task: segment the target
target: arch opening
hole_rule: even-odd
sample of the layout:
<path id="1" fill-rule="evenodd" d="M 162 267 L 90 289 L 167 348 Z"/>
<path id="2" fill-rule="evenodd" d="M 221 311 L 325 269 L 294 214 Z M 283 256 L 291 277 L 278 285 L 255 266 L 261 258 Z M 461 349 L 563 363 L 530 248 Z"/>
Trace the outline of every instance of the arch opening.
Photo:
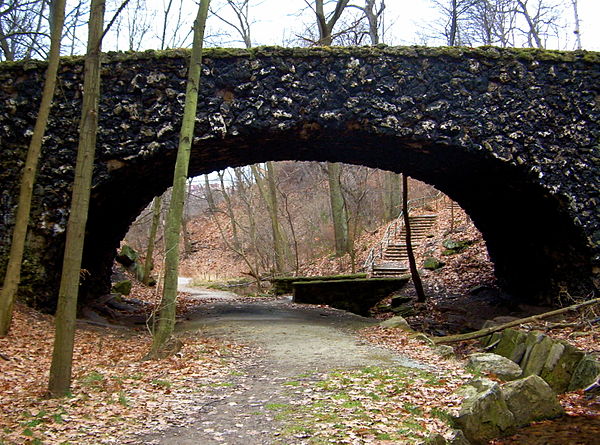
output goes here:
<path id="1" fill-rule="evenodd" d="M 560 285 L 583 283 L 590 275 L 591 268 L 584 235 L 567 211 L 567 204 L 538 184 L 535 177 L 493 157 L 461 147 L 425 140 L 418 142 L 393 136 L 378 135 L 347 129 L 337 131 L 327 130 L 269 132 L 217 140 L 208 140 L 194 144 L 189 171 L 190 177 L 222 169 L 272 160 L 319 161 L 343 162 L 402 173 L 432 185 L 463 207 L 483 235 L 500 285 L 505 291 L 527 302 L 549 302 Z M 90 271 L 92 279 L 85 285 L 84 300 L 109 292 L 111 269 L 117 248 L 132 222 L 153 197 L 162 193 L 171 183 L 175 151 L 171 150 L 159 158 L 140 159 L 113 170 L 105 181 L 96 185 L 93 192 L 83 266 Z"/>

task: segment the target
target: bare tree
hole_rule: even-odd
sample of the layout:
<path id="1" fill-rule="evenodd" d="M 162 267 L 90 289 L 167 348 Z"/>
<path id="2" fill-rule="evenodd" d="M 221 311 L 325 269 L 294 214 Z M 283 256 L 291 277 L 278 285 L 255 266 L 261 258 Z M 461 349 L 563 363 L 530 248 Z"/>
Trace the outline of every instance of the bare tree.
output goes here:
<path id="1" fill-rule="evenodd" d="M 14 60 L 30 58 L 34 56 L 46 59 L 49 41 L 48 25 L 45 14 L 48 7 L 48 0 L 5 0 L 0 2 L 0 60 Z"/>
<path id="2" fill-rule="evenodd" d="M 578 0 L 571 0 L 572 6 L 573 6 L 574 20 L 575 27 L 574 31 L 573 31 L 576 37 L 576 47 L 577 51 L 582 49 L 581 35 L 580 26 L 580 22 L 578 8 Z"/>
<path id="3" fill-rule="evenodd" d="M 15 225 L 11 242 L 10 253 L 0 298 L 0 336 L 6 336 L 11 322 L 13 304 L 20 281 L 21 266 L 24 250 L 30 213 L 32 194 L 40 154 L 54 95 L 58 68 L 59 64 L 60 47 L 65 11 L 65 0 L 58 0 L 52 4 L 52 23 L 50 57 L 45 79 L 39 111 L 29 148 L 22 177 Z"/>
<path id="4" fill-rule="evenodd" d="M 105 0 L 92 0 L 89 28 L 88 49 L 85 62 L 84 92 L 80 128 L 80 135 L 73 188 L 73 195 L 68 225 L 56 318 L 56 328 L 49 384 L 49 394 L 54 397 L 61 397 L 67 395 L 70 388 L 76 311 L 84 236 L 87 217 L 98 122 L 98 104 L 100 89 L 101 46 L 105 7 Z"/>
<path id="5" fill-rule="evenodd" d="M 165 246 L 166 251 L 163 292 L 159 310 L 158 323 L 153 336 L 153 342 L 147 357 L 155 359 L 168 352 L 175 323 L 179 254 L 179 237 L 183 208 L 183 203 L 197 106 L 202 60 L 202 51 L 205 27 L 210 0 L 201 0 L 193 31 L 194 35 L 192 52 L 188 75 L 185 104 L 178 151 L 174 174 L 172 195 L 166 229 Z"/>

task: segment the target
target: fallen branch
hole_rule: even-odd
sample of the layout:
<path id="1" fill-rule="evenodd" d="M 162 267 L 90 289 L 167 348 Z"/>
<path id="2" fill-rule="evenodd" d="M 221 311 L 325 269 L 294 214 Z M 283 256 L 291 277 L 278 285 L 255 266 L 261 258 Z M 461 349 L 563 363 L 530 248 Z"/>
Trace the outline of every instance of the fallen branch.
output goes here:
<path id="1" fill-rule="evenodd" d="M 486 336 L 495 332 L 526 323 L 534 322 L 539 320 L 582 308 L 583 307 L 589 306 L 600 303 L 600 298 L 597 298 L 560 309 L 520 319 L 509 322 L 501 325 L 493 326 L 469 333 L 439 337 L 433 337 L 432 340 L 435 344 L 456 342 L 461 341 L 474 339 Z"/>

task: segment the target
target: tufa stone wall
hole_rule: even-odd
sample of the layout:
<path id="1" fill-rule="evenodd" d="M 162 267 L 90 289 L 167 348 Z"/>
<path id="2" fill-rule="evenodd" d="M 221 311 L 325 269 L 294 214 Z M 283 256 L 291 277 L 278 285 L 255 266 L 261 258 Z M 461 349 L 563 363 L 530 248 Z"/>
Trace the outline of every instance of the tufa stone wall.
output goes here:
<path id="1" fill-rule="evenodd" d="M 599 156 L 600 128 L 600 58 L 597 53 L 481 48 L 353 48 L 206 50 L 189 175 L 268 160 L 341 161 L 405 173 L 432 184 L 461 204 L 483 234 L 503 288 L 528 300 L 548 299 L 560 286 L 576 293 L 592 289 L 600 271 Z M 166 189 L 171 181 L 184 98 L 188 51 L 108 54 L 104 61 L 99 135 L 84 264 L 90 275 L 83 283 L 82 298 L 93 298 L 109 290 L 110 269 L 119 243 L 131 222 L 153 197 Z M 83 67 L 82 59 L 65 59 L 60 69 L 60 79 L 36 186 L 23 293 L 50 310 L 55 302 L 73 172 L 81 98 Z M 42 63 L 0 63 L 0 270 L 5 264 L 21 169 L 37 111 L 44 69 Z"/>

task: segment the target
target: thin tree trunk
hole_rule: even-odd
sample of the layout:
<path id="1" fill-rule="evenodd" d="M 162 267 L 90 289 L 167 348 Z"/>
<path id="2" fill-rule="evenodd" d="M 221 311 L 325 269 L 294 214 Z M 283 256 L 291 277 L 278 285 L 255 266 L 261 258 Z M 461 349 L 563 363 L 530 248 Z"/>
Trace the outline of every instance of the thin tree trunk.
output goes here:
<path id="1" fill-rule="evenodd" d="M 236 220 L 231 199 L 226 189 L 224 182 L 224 172 L 218 172 L 221 188 L 222 195 L 226 205 L 226 212 L 229 218 L 232 230 L 233 244 L 236 251 L 241 251 L 241 242 L 238 233 L 238 224 Z"/>
<path id="2" fill-rule="evenodd" d="M 177 157 L 175 168 L 172 194 L 167 221 L 165 235 L 165 268 L 163 294 L 159 310 L 158 324 L 153 336 L 153 342 L 147 358 L 159 358 L 168 346 L 171 339 L 175 323 L 179 257 L 179 238 L 183 209 L 186 182 L 197 108 L 199 86 L 202 62 L 202 50 L 205 27 L 210 0 L 201 0 L 194 26 L 194 37 L 186 90 L 186 97 Z"/>
<path id="3" fill-rule="evenodd" d="M 572 2 L 574 14 L 574 18 L 575 26 L 574 33 L 576 37 L 576 48 L 577 50 L 581 50 L 582 48 L 580 22 L 578 10 L 578 0 L 571 0 Z"/>
<path id="4" fill-rule="evenodd" d="M 341 174 L 341 165 L 338 163 L 328 163 L 327 168 L 332 216 L 332 220 L 334 229 L 336 255 L 341 256 L 347 253 L 349 247 L 348 222 L 347 211 L 342 192 L 340 180 Z"/>
<path id="5" fill-rule="evenodd" d="M 152 220 L 148 238 L 144 267 L 142 282 L 146 285 L 149 285 L 153 263 L 153 255 L 160 219 L 162 199 L 160 195 L 154 198 L 152 208 Z"/>
<path id="6" fill-rule="evenodd" d="M 100 91 L 100 75 L 101 61 L 100 56 L 105 7 L 105 0 L 92 0 L 89 25 L 88 47 L 85 62 L 84 89 L 78 149 L 73 187 L 71 209 L 67 229 L 64 258 L 58 300 L 54 346 L 49 382 L 49 394 L 53 397 L 60 397 L 68 394 L 70 387 L 77 304 L 83 247 L 89 205 L 89 201 L 98 123 L 98 103 Z"/>
<path id="7" fill-rule="evenodd" d="M 418 272 L 413 250 L 411 238 L 411 232 L 410 221 L 408 211 L 408 187 L 407 174 L 402 174 L 402 203 L 406 237 L 407 251 L 409 262 L 410 271 L 417 295 L 417 301 L 424 302 L 426 299 L 421 280 Z"/>
<path id="8" fill-rule="evenodd" d="M 216 207 L 213 196 L 212 191 L 210 187 L 209 179 L 207 174 L 204 175 L 205 191 L 205 195 L 207 202 L 208 208 L 210 213 L 214 213 L 216 211 Z"/>
<path id="9" fill-rule="evenodd" d="M 267 162 L 266 167 L 267 171 L 266 176 L 266 180 L 261 174 L 256 165 L 252 165 L 251 169 L 260 193 L 265 202 L 271 223 L 273 243 L 273 249 L 275 256 L 275 268 L 277 273 L 281 273 L 285 271 L 287 267 L 288 259 L 287 239 L 286 239 L 279 220 L 278 211 L 277 193 L 275 182 L 275 171 L 272 162 Z"/>
<path id="10" fill-rule="evenodd" d="M 12 318 L 12 310 L 20 279 L 21 267 L 25 244 L 35 178 L 43 140 L 46 129 L 55 89 L 60 53 L 60 43 L 64 21 L 66 0 L 57 0 L 52 9 L 53 15 L 51 35 L 51 42 L 49 59 L 40 106 L 32 138 L 29 147 L 21 182 L 16 218 L 11 244 L 10 252 L 2 290 L 0 297 L 0 337 L 5 336 L 8 332 Z"/>
<path id="11" fill-rule="evenodd" d="M 182 220 L 181 231 L 183 239 L 183 258 L 188 258 L 192 251 L 192 247 L 191 240 L 189 234 L 188 225 L 190 218 L 189 214 L 190 212 L 190 205 L 189 207 L 192 185 L 191 180 L 188 179 L 187 192 L 184 198 L 184 208 Z"/>

